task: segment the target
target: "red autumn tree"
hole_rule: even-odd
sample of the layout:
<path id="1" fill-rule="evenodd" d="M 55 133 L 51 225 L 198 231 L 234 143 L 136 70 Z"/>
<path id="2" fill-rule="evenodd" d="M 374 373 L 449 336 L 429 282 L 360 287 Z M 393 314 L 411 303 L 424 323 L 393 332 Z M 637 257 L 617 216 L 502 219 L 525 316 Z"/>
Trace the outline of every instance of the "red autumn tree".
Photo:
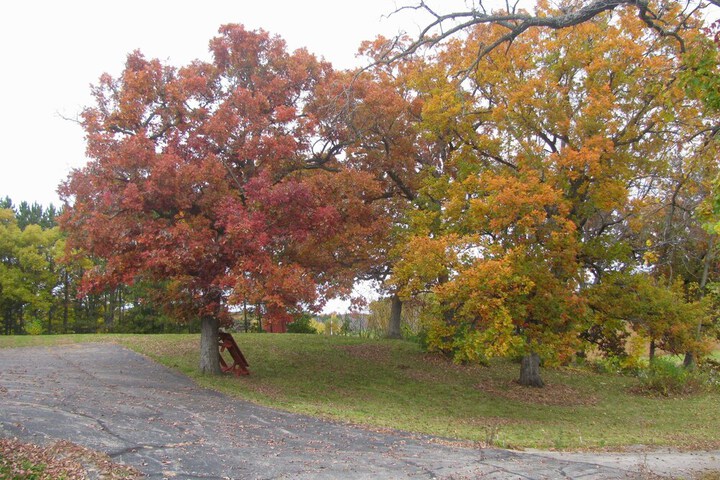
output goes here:
<path id="1" fill-rule="evenodd" d="M 69 235 L 68 247 L 102 259 L 101 264 L 84 277 L 85 292 L 147 279 L 156 283 L 162 303 L 180 319 L 201 318 L 201 372 L 218 373 L 217 331 L 231 304 L 264 303 L 270 324 L 281 330 L 292 309 L 314 304 L 352 286 L 352 265 L 337 265 L 334 261 L 351 244 L 361 249 L 363 239 L 383 227 L 370 212 L 366 198 L 377 194 L 365 173 L 339 167 L 336 150 L 321 147 L 330 144 L 319 141 L 317 114 L 308 110 L 317 86 L 332 70 L 304 50 L 287 53 L 284 41 L 263 31 L 248 31 L 237 25 L 226 25 L 210 43 L 212 62 L 196 61 L 180 69 L 147 59 L 139 52 L 129 54 L 124 72 L 116 79 L 104 74 L 93 91 L 97 104 L 82 112 L 90 161 L 84 168 L 73 171 L 60 190 L 67 207 L 61 223 Z"/>

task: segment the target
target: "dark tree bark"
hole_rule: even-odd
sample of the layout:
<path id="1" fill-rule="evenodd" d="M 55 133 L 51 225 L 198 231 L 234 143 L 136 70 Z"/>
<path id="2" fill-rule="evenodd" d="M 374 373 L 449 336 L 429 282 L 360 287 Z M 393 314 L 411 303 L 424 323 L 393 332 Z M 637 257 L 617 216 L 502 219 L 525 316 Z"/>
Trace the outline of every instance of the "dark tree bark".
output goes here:
<path id="1" fill-rule="evenodd" d="M 391 312 L 388 327 L 387 338 L 397 339 L 401 338 L 401 327 L 402 301 L 395 293 L 391 298 Z"/>
<path id="2" fill-rule="evenodd" d="M 66 270 L 63 275 L 63 314 L 62 333 L 67 335 L 68 331 L 69 307 L 70 302 L 69 281 L 69 275 Z"/>
<path id="3" fill-rule="evenodd" d="M 544 386 L 544 383 L 540 375 L 540 358 L 538 354 L 534 352 L 532 352 L 522 357 L 519 384 L 524 386 L 535 387 L 539 388 Z"/>
<path id="4" fill-rule="evenodd" d="M 218 375 L 222 373 L 220 368 L 219 359 L 219 348 L 218 344 L 219 330 L 219 319 L 215 316 L 207 316 L 202 319 L 201 324 L 200 367 L 201 374 Z"/>
<path id="5" fill-rule="evenodd" d="M 250 329 L 250 323 L 249 318 L 247 312 L 247 302 L 243 300 L 243 317 L 244 333 L 248 333 Z"/>
<path id="6" fill-rule="evenodd" d="M 691 370 L 695 368 L 697 362 L 696 361 L 694 353 L 690 351 L 689 351 L 685 353 L 685 354 L 683 362 L 683 367 L 689 370 Z"/>
<path id="7" fill-rule="evenodd" d="M 106 293 L 104 301 L 105 305 L 104 319 L 105 325 L 105 331 L 110 332 L 114 331 L 115 325 L 115 314 L 117 298 L 117 289 L 112 289 Z"/>
<path id="8" fill-rule="evenodd" d="M 653 338 L 650 342 L 649 351 L 649 361 L 651 364 L 654 360 L 656 355 L 656 344 L 654 339 Z"/>
<path id="9" fill-rule="evenodd" d="M 121 285 L 118 289 L 118 305 L 119 303 L 118 320 L 119 324 L 122 325 L 124 324 L 124 309 L 125 311 L 124 302 L 124 289 Z"/>
<path id="10" fill-rule="evenodd" d="M 6 307 L 3 312 L 4 334 L 9 336 L 12 332 L 11 331 L 11 315 L 9 307 Z"/>

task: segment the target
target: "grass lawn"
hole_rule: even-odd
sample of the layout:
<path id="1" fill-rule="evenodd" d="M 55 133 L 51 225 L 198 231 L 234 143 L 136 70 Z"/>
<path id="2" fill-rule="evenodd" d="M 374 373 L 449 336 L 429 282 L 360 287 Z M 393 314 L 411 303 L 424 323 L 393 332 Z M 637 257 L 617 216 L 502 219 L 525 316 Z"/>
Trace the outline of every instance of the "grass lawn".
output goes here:
<path id="1" fill-rule="evenodd" d="M 289 334 L 236 334 L 235 338 L 249 361 L 252 374 L 248 377 L 203 377 L 197 372 L 199 335 L 89 335 L 0 337 L 0 348 L 96 341 L 117 342 L 152 358 L 193 378 L 201 385 L 261 404 L 291 411 L 379 428 L 392 428 L 500 446 L 569 449 L 617 448 L 637 444 L 695 449 L 720 448 L 720 392 L 684 397 L 650 398 L 630 392 L 638 382 L 636 378 L 595 373 L 580 369 L 542 370 L 547 387 L 543 389 L 525 389 L 514 384 L 520 366 L 508 361 L 497 361 L 491 367 L 457 366 L 440 358 L 424 354 L 415 343 L 403 341 L 374 341 L 355 338 Z"/>

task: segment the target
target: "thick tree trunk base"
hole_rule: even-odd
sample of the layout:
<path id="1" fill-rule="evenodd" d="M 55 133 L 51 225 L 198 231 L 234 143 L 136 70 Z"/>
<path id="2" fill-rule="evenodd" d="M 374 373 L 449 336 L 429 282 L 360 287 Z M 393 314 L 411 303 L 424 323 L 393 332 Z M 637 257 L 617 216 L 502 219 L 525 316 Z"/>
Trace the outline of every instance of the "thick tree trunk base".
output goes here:
<path id="1" fill-rule="evenodd" d="M 401 339 L 401 324 L 402 304 L 402 300 L 396 295 L 391 296 L 391 313 L 389 321 L 388 328 L 387 337 L 393 339 Z"/>
<path id="2" fill-rule="evenodd" d="M 201 373 L 207 375 L 219 375 L 222 373 L 219 361 L 219 348 L 218 344 L 219 328 L 219 319 L 215 317 L 204 317 L 201 323 L 200 368 Z"/>
<path id="3" fill-rule="evenodd" d="M 533 352 L 523 357 L 521 363 L 519 384 L 525 386 L 540 388 L 544 386 L 544 382 L 540 376 L 540 358 L 538 354 Z"/>

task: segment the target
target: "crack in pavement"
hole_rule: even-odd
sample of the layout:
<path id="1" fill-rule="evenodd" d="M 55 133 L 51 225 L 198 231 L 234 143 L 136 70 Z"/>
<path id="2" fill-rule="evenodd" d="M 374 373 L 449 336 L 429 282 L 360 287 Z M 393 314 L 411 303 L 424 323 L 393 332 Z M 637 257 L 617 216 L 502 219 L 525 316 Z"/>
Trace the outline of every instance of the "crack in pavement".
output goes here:
<path id="1" fill-rule="evenodd" d="M 142 444 L 132 445 L 119 450 L 111 451 L 107 452 L 108 456 L 114 458 L 122 456 L 128 453 L 136 453 L 142 450 L 171 450 L 193 445 L 193 443 L 177 443 L 175 444 Z"/>

